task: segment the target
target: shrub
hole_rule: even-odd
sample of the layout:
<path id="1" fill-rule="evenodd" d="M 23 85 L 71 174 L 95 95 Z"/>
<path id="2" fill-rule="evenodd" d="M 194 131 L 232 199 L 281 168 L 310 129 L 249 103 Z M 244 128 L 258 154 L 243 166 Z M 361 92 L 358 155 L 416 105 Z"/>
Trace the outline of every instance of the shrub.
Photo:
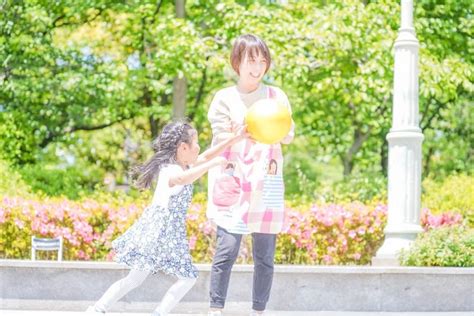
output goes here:
<path id="1" fill-rule="evenodd" d="M 350 201 L 360 201 L 364 203 L 374 201 L 385 201 L 387 197 L 387 179 L 379 174 L 363 174 L 350 176 L 340 181 L 336 182 L 332 185 L 321 189 L 320 198 L 324 201 L 339 203 L 343 201 L 349 202 Z"/>
<path id="2" fill-rule="evenodd" d="M 464 226 L 448 226 L 429 230 L 420 234 L 409 249 L 401 252 L 400 257 L 400 261 L 402 265 L 411 266 L 429 266 L 474 267 L 474 229 Z"/>
<path id="3" fill-rule="evenodd" d="M 19 171 L 24 181 L 28 183 L 32 191 L 51 196 L 64 196 L 70 199 L 78 199 L 81 195 L 93 192 L 97 185 L 101 183 L 102 179 L 102 172 L 92 170 L 89 168 L 81 168 L 81 166 L 71 166 L 63 169 L 53 168 L 47 168 L 40 165 L 28 165 L 26 166 L 22 166 Z"/>
<path id="4" fill-rule="evenodd" d="M 423 206 L 429 209 L 435 214 L 443 213 L 448 211 L 462 214 L 470 227 L 474 227 L 474 177 L 467 175 L 453 175 L 441 182 L 437 182 L 429 178 L 423 182 L 423 189 L 422 202 Z"/>
<path id="5" fill-rule="evenodd" d="M 0 257 L 21 259 L 30 257 L 30 239 L 33 234 L 42 237 L 64 236 L 65 245 L 64 259 L 69 260 L 111 260 L 111 242 L 126 230 L 141 213 L 151 199 L 151 192 L 130 194 L 119 192 L 111 194 L 97 191 L 92 194 L 75 201 L 62 197 L 41 197 L 26 193 L 22 198 L 11 194 L 0 194 Z M 278 236 L 275 262 L 282 264 L 368 264 L 383 240 L 383 231 L 386 221 L 387 209 L 385 203 L 375 202 L 364 202 L 313 203 L 297 201 L 287 201 L 287 219 L 284 232 Z M 206 217 L 206 194 L 199 193 L 194 196 L 193 202 L 188 212 L 188 233 L 191 251 L 196 262 L 211 262 L 215 248 L 215 227 Z M 460 226 L 463 221 L 463 215 L 454 212 L 434 213 L 426 209 L 421 215 L 421 225 L 429 231 L 444 227 Z M 245 236 L 241 245 L 238 263 L 251 263 L 251 237 Z M 465 239 L 461 233 L 472 234 L 472 230 L 464 228 L 455 237 L 446 240 L 462 241 L 460 248 L 472 251 L 472 239 Z M 435 259 L 424 261 L 420 259 L 423 255 L 406 255 L 405 262 L 424 264 L 433 264 Z M 459 263 L 462 254 L 453 255 L 444 250 L 437 254 L 436 261 L 446 254 L 446 261 Z M 443 242 L 442 238 L 434 233 L 432 243 Z M 452 250 L 454 246 L 445 246 Z M 427 254 L 430 249 L 424 250 Z"/>
<path id="6" fill-rule="evenodd" d="M 20 175 L 16 172 L 4 161 L 0 159 L 0 194 L 13 195 L 20 195 L 25 196 L 29 194 L 30 189 L 28 185 L 24 182 Z"/>
<path id="7" fill-rule="evenodd" d="M 31 236 L 48 237 L 64 236 L 64 256 L 66 260 L 88 259 L 105 260 L 110 250 L 110 242 L 130 225 L 140 212 L 144 204 L 130 203 L 116 199 L 113 203 L 105 202 L 100 203 L 89 199 L 85 199 L 79 202 L 71 201 L 64 198 L 53 198 L 31 199 L 2 197 L 0 207 L 0 256 L 4 258 L 29 258 L 31 246 Z"/>
<path id="8" fill-rule="evenodd" d="M 37 198 L 3 197 L 0 201 L 0 257 L 21 259 L 30 257 L 30 239 L 33 234 L 42 237 L 63 236 L 65 245 L 64 259 L 69 260 L 111 260 L 111 241 L 124 232 L 136 219 L 147 204 L 150 194 L 145 194 L 142 199 L 134 199 L 123 194 L 115 196 L 101 194 L 92 199 L 86 198 L 79 201 L 72 201 L 65 198 Z M 340 205 L 332 204 L 313 205 L 301 209 L 287 208 L 288 216 L 285 232 L 278 236 L 276 258 L 276 263 L 325 264 L 364 264 L 369 262 L 383 238 L 383 228 L 386 218 L 386 207 L 382 205 L 364 205 L 359 202 Z M 215 226 L 205 217 L 205 194 L 197 194 L 188 212 L 188 233 L 192 254 L 196 262 L 211 262 L 214 253 L 215 241 Z M 251 261 L 251 238 L 247 237 L 243 241 L 238 262 L 246 263 Z"/>
<path id="9" fill-rule="evenodd" d="M 448 212 L 436 215 L 431 213 L 428 209 L 423 209 L 421 212 L 421 216 L 420 220 L 421 222 L 421 226 L 426 230 L 432 229 L 440 227 L 449 226 L 461 225 L 463 222 L 463 218 L 461 214 L 457 213 Z"/>
<path id="10" fill-rule="evenodd" d="M 299 210 L 289 209 L 287 227 L 284 233 L 279 236 L 277 243 L 276 263 L 307 264 L 368 264 L 383 241 L 383 230 L 386 223 L 386 206 L 381 204 L 371 205 L 365 205 L 359 202 L 353 202 L 345 204 L 316 204 L 305 210 Z"/>

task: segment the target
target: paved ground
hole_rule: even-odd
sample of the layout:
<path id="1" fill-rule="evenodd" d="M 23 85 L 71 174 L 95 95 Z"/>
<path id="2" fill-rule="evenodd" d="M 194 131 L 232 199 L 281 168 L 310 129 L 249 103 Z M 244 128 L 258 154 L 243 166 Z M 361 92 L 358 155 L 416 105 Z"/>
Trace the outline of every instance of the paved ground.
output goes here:
<path id="1" fill-rule="evenodd" d="M 474 316 L 474 312 L 417 312 L 409 313 L 387 312 L 310 312 L 284 311 L 268 311 L 264 316 Z M 64 316 L 97 315 L 92 313 L 78 312 L 54 311 L 37 311 L 31 310 L 27 311 L 19 310 L 0 310 L 0 316 Z M 147 313 L 107 313 L 107 316 L 142 316 L 147 315 Z M 185 316 L 198 315 L 205 316 L 206 314 L 170 314 L 170 316 Z M 246 313 L 239 314 L 234 312 L 226 314 L 226 316 L 246 316 Z"/>

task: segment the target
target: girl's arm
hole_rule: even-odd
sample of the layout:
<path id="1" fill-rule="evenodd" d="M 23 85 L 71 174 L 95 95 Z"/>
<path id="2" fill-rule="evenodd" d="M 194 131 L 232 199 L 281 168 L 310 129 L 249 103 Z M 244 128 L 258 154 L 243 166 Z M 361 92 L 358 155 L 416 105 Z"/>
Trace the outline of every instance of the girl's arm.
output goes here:
<path id="1" fill-rule="evenodd" d="M 211 168 L 228 163 L 226 158 L 219 156 L 227 147 L 232 145 L 247 137 L 246 126 L 242 126 L 236 133 L 230 133 L 232 136 L 213 147 L 207 150 L 200 155 L 198 157 L 195 164 L 190 168 L 181 172 L 174 176 L 170 177 L 169 186 L 190 184 L 201 177 Z"/>
<path id="2" fill-rule="evenodd" d="M 172 187 L 176 185 L 184 185 L 193 183 L 194 181 L 198 179 L 206 173 L 209 169 L 223 164 L 228 161 L 224 158 L 219 156 L 212 159 L 201 164 L 190 168 L 170 177 L 169 182 L 169 186 Z"/>
<path id="3" fill-rule="evenodd" d="M 236 133 L 226 133 L 226 137 L 221 140 L 218 144 L 208 149 L 198 156 L 197 160 L 194 166 L 197 166 L 210 160 L 218 156 L 228 147 L 233 145 L 237 143 L 246 137 L 248 137 L 246 130 L 246 126 L 243 126 L 238 129 Z"/>

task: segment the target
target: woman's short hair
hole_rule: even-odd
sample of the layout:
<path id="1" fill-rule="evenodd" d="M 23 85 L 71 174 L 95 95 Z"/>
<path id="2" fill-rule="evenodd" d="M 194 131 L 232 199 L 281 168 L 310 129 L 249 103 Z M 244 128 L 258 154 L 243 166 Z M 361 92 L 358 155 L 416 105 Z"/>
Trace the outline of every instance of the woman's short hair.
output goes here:
<path id="1" fill-rule="evenodd" d="M 270 52 L 265 42 L 257 36 L 250 34 L 246 34 L 240 36 L 235 40 L 231 54 L 230 60 L 232 67 L 236 73 L 240 75 L 239 72 L 239 67 L 242 61 L 248 53 L 249 58 L 254 58 L 258 55 L 262 55 L 265 59 L 267 63 L 265 73 L 267 73 L 270 67 L 271 63 L 271 57 Z"/>

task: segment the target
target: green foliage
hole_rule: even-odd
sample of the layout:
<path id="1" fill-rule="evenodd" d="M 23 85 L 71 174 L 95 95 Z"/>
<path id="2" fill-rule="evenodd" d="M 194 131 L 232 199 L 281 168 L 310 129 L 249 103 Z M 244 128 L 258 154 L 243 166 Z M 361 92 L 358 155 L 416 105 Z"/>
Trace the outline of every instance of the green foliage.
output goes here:
<path id="1" fill-rule="evenodd" d="M 454 173 L 463 173 L 474 174 L 474 112 L 473 107 L 474 103 L 465 96 L 461 96 L 455 104 L 450 102 L 449 107 L 439 109 L 445 118 L 444 120 L 433 119 L 434 124 L 439 127 L 435 130 L 425 130 L 425 140 L 423 146 L 423 154 L 424 166 L 423 175 L 439 179 L 446 177 Z"/>
<path id="2" fill-rule="evenodd" d="M 312 155 L 312 151 L 300 144 L 296 144 L 292 145 L 299 148 L 299 150 L 293 150 L 285 154 L 284 178 L 285 184 L 285 195 L 293 200 L 307 198 L 310 200 L 314 200 L 315 192 L 319 186 L 321 181 L 321 175 L 323 172 L 322 168 L 326 168 L 327 163 L 318 163 Z M 288 148 L 284 145 L 283 149 L 284 151 Z"/>
<path id="3" fill-rule="evenodd" d="M 69 141 L 56 144 L 48 147 L 48 152 L 43 159 L 49 158 L 52 162 L 59 160 L 63 161 L 68 157 L 73 157 L 77 162 L 85 165 L 94 170 L 100 170 L 102 174 L 107 173 L 108 176 L 113 176 L 116 183 L 121 184 L 127 183 L 127 177 L 132 167 L 146 160 L 152 155 L 151 144 L 146 129 L 143 128 L 143 122 L 137 119 L 118 124 L 102 130 L 96 133 L 80 132 L 74 134 Z"/>
<path id="4" fill-rule="evenodd" d="M 448 57 L 454 53 L 467 60 L 471 63 L 474 61 L 474 41 L 472 40 L 474 33 L 474 22 L 472 19 L 472 15 L 474 8 L 474 4 L 469 0 L 446 0 L 442 1 L 432 0 L 420 0 L 415 2 L 415 28 L 425 30 L 424 32 L 417 34 L 422 45 L 432 51 L 435 51 L 437 55 L 443 58 Z"/>
<path id="5" fill-rule="evenodd" d="M 387 197 L 387 178 L 383 177 L 380 173 L 376 173 L 370 174 L 366 173 L 364 174 L 355 174 L 345 178 L 344 179 L 322 189 L 321 198 L 326 201 L 336 202 L 345 201 L 356 201 L 369 202 L 375 200 L 386 201 Z"/>
<path id="6" fill-rule="evenodd" d="M 49 196 L 65 196 L 71 199 L 77 199 L 82 195 L 92 193 L 102 181 L 103 176 L 99 170 L 94 171 L 90 168 L 83 168 L 79 165 L 69 166 L 62 169 L 52 168 L 46 168 L 40 165 L 26 165 L 17 171 L 21 174 L 23 181 L 28 183 L 32 191 L 36 193 L 45 194 Z"/>
<path id="7" fill-rule="evenodd" d="M 443 181 L 436 181 L 429 178 L 423 181 L 423 188 L 422 203 L 423 207 L 429 208 L 434 214 L 450 211 L 462 214 L 467 221 L 470 228 L 474 227 L 474 177 L 472 176 L 460 174 L 462 175 L 454 175 L 450 176 Z"/>
<path id="8" fill-rule="evenodd" d="M 132 162 L 122 148 L 127 133 L 142 147 L 134 155 L 135 161 L 140 161 L 150 152 L 146 145 L 165 122 L 169 121 L 172 111 L 173 77 L 185 75 L 188 83 L 187 113 L 200 132 L 200 140 L 206 148 L 211 136 L 206 114 L 209 102 L 217 90 L 232 83 L 236 78 L 228 64 L 229 51 L 234 37 L 247 32 L 256 33 L 266 40 L 272 52 L 273 65 L 264 81 L 282 87 L 291 100 L 298 139 L 306 145 L 290 145 L 285 150 L 288 161 L 287 191 L 291 196 L 300 191 L 311 197 L 332 170 L 319 167 L 328 161 L 340 160 L 338 168 L 347 176 L 352 173 L 365 178 L 384 170 L 387 151 L 386 135 L 390 127 L 393 78 L 393 45 L 399 26 L 399 2 L 387 0 L 366 2 L 353 0 L 321 1 L 292 1 L 287 5 L 270 4 L 266 1 L 187 1 L 185 20 L 175 18 L 174 2 L 144 0 L 125 4 L 101 0 L 79 1 L 7 1 L 1 4 L 0 19 L 0 156 L 14 164 L 62 164 L 44 154 L 60 148 L 74 157 L 84 170 L 113 173 L 118 182 L 126 182 L 125 173 Z M 423 173 L 440 179 L 453 172 L 472 172 L 473 160 L 472 102 L 473 84 L 473 4 L 470 0 L 452 1 L 415 0 L 415 27 L 420 46 L 420 123 L 425 135 Z M 370 190 L 358 198 L 365 199 L 375 194 Z"/>
<path id="9" fill-rule="evenodd" d="M 22 178 L 21 175 L 12 168 L 4 161 L 0 159 L 0 194 L 3 194 L 11 196 L 19 195 L 20 196 L 28 196 L 31 190 L 29 186 L 25 182 Z"/>
<path id="10" fill-rule="evenodd" d="M 32 161 L 37 150 L 63 135 L 78 129 L 97 127 L 107 120 L 113 120 L 122 116 L 129 90 L 124 89 L 126 85 L 116 86 L 111 81 L 126 81 L 113 63 L 108 63 L 101 59 L 90 55 L 87 51 L 70 47 L 62 49 L 55 45 L 53 39 L 53 31 L 61 24 L 85 23 L 89 15 L 93 16 L 96 10 L 101 10 L 101 2 L 89 1 L 89 6 L 77 5 L 70 8 L 73 14 L 65 12 L 71 3 L 33 2 L 15 2 L 9 1 L 4 4 L 0 26 L 0 55 L 5 71 L 1 77 L 0 102 L 4 108 L 0 116 L 0 120 L 15 125 L 14 131 L 19 130 L 22 136 L 17 140 L 8 129 L 0 131 L 2 143 L 6 143 L 8 151 L 2 151 L 3 156 L 10 160 L 22 163 Z M 119 100 L 121 107 L 115 106 Z"/>
<path id="11" fill-rule="evenodd" d="M 474 267 L 474 228 L 468 228 L 460 226 L 450 226 L 430 230 L 420 234 L 409 249 L 404 251 L 400 255 L 400 261 L 402 265 L 411 266 L 427 266 Z"/>

